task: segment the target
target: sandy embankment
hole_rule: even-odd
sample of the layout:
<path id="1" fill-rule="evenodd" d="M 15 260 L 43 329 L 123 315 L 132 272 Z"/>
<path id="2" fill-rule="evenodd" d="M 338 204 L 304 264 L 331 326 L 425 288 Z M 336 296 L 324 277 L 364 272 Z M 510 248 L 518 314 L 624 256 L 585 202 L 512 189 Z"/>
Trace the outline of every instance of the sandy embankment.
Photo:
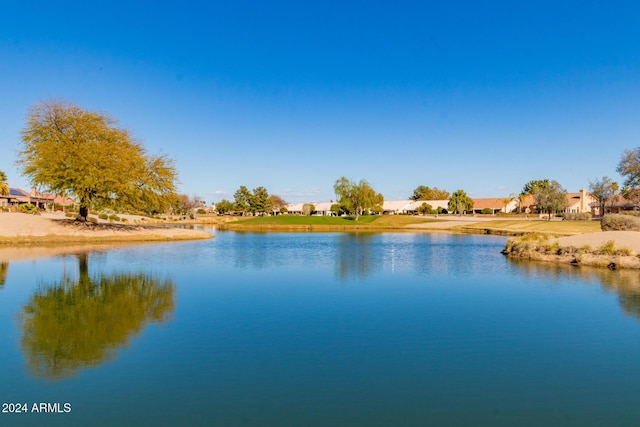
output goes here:
<path id="1" fill-rule="evenodd" d="M 582 234 L 552 239 L 550 243 L 558 242 L 561 247 L 573 246 L 578 248 L 587 245 L 594 249 L 600 247 L 610 241 L 614 242 L 616 248 L 627 248 L 634 252 L 636 255 L 640 254 L 640 232 L 632 231 L 604 231 L 602 232 Z"/>
<path id="2" fill-rule="evenodd" d="M 100 222 L 96 224 L 88 222 L 81 223 L 61 215 L 49 214 L 41 216 L 17 213 L 1 213 L 0 218 L 0 244 L 51 243 L 94 243 L 117 242 L 154 241 L 207 239 L 212 237 L 211 233 L 173 227 L 167 227 L 132 225 Z"/>

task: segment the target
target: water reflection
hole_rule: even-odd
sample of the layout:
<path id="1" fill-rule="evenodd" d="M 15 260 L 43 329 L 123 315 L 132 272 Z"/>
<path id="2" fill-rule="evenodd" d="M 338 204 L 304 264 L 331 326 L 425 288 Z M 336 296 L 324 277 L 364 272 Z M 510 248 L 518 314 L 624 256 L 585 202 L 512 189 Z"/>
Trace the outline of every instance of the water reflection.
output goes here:
<path id="1" fill-rule="evenodd" d="M 619 270 L 613 271 L 601 268 L 581 267 L 553 264 L 544 264 L 523 260 L 509 260 L 514 267 L 529 278 L 541 278 L 556 284 L 563 283 L 566 278 L 576 279 L 582 282 L 598 284 L 607 291 L 617 293 L 619 302 L 623 310 L 626 314 L 640 319 L 640 272 L 636 270 Z"/>
<path id="2" fill-rule="evenodd" d="M 372 268 L 374 265 L 381 266 L 378 259 L 380 254 L 372 253 L 373 239 L 376 235 L 372 234 L 353 234 L 349 233 L 340 235 L 337 246 L 336 262 L 336 273 L 340 278 L 345 279 L 351 277 L 362 278 L 366 277 L 372 273 Z M 375 247 L 379 248 L 380 244 Z"/>
<path id="3" fill-rule="evenodd" d="M 21 344 L 30 370 L 34 376 L 61 379 L 76 374 L 79 370 L 96 366 L 114 357 L 116 349 L 126 346 L 131 337 L 139 333 L 147 323 L 163 322 L 169 319 L 175 307 L 174 296 L 175 284 L 169 280 L 162 280 L 147 274 L 104 274 L 89 276 L 88 254 L 78 254 L 79 274 L 77 280 L 65 276 L 57 283 L 43 285 L 23 308 L 20 319 L 23 336 Z"/>
<path id="4" fill-rule="evenodd" d="M 249 267 L 261 270 L 271 265 L 274 251 L 268 247 L 271 243 L 267 238 L 265 241 L 266 234 L 254 232 L 239 232 L 234 235 L 238 238 L 234 241 L 234 260 L 235 266 L 243 269 Z M 260 244 L 255 243 L 260 242 Z"/>
<path id="5" fill-rule="evenodd" d="M 0 288 L 4 286 L 6 279 L 8 271 L 9 263 L 7 262 L 0 262 Z"/>

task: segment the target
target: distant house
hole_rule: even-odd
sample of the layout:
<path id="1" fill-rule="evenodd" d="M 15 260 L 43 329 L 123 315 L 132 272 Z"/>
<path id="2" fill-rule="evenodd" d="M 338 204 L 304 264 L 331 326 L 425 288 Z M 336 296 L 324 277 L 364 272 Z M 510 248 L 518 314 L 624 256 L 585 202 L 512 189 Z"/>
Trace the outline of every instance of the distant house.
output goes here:
<path id="1" fill-rule="evenodd" d="M 567 201 L 567 207 L 562 211 L 566 213 L 583 213 L 592 211 L 592 204 L 598 201 L 589 193 L 585 189 L 581 189 L 579 192 L 567 193 L 566 197 Z M 529 213 L 536 212 L 537 208 L 534 196 L 530 195 L 525 195 L 521 204 L 522 206 L 516 208 L 516 210 L 520 209 L 524 212 Z M 519 206 L 518 201 L 516 206 Z"/>
<path id="2" fill-rule="evenodd" d="M 331 206 L 334 203 L 328 202 L 309 202 L 305 203 L 288 204 L 285 206 L 287 210 L 287 214 L 296 215 L 304 215 L 304 205 L 309 204 L 314 206 L 314 210 L 311 214 L 315 216 L 330 216 L 334 214 L 331 211 Z"/>
<path id="3" fill-rule="evenodd" d="M 382 206 L 383 210 L 383 214 L 388 214 L 392 215 L 397 214 L 404 214 L 408 213 L 411 208 L 411 200 L 401 200 L 389 201 L 385 200 Z"/>
<path id="4" fill-rule="evenodd" d="M 2 196 L 1 202 L 3 207 L 10 206 L 18 206 L 22 204 L 31 204 L 40 209 L 47 209 L 52 208 L 55 200 L 56 195 L 48 195 L 39 193 L 33 188 L 30 192 L 17 188 L 9 188 L 9 196 Z"/>
<path id="5" fill-rule="evenodd" d="M 303 212 L 303 203 L 298 203 L 296 204 L 289 204 L 285 205 L 288 214 L 297 215 L 295 214 L 301 215 Z"/>
<path id="6" fill-rule="evenodd" d="M 621 213 L 627 211 L 640 211 L 640 203 L 626 198 L 620 195 L 616 195 L 607 199 L 604 204 L 604 214 L 612 213 Z M 595 217 L 601 217 L 603 213 L 600 212 L 602 207 L 600 203 L 596 200 L 590 204 L 591 213 Z"/>
<path id="7" fill-rule="evenodd" d="M 486 209 L 491 209 L 493 214 L 495 214 L 498 212 L 503 212 L 505 213 L 517 211 L 518 205 L 518 200 L 515 198 L 478 198 L 473 200 L 474 203 L 473 208 L 473 213 L 479 214 Z"/>
<path id="8" fill-rule="evenodd" d="M 420 206 L 421 206 L 425 203 L 430 205 L 435 210 L 442 207 L 443 213 L 447 213 L 448 207 L 448 200 L 420 200 L 416 201 L 410 200 L 393 200 L 389 201 L 384 201 L 383 206 L 383 213 L 392 215 L 397 214 L 415 214 Z"/>
<path id="9" fill-rule="evenodd" d="M 55 204 L 63 207 L 72 206 L 76 204 L 73 200 L 67 197 L 50 194 L 44 194 L 38 193 L 33 187 L 30 192 L 17 188 L 9 188 L 9 194 L 5 196 L 0 196 L 0 207 L 5 209 L 14 206 L 18 206 L 22 204 L 31 204 L 40 209 L 48 210 L 53 208 Z"/>
<path id="10" fill-rule="evenodd" d="M 597 200 L 592 194 L 588 193 L 585 189 L 581 189 L 580 192 L 567 194 L 567 208 L 563 211 L 566 213 L 580 213 L 591 212 L 592 210 L 591 203 L 597 203 Z"/>
<path id="11" fill-rule="evenodd" d="M 312 214 L 319 216 L 333 216 L 334 214 L 331 210 L 331 206 L 335 203 L 331 202 L 320 202 L 316 203 L 312 203 L 315 207 L 314 213 Z"/>

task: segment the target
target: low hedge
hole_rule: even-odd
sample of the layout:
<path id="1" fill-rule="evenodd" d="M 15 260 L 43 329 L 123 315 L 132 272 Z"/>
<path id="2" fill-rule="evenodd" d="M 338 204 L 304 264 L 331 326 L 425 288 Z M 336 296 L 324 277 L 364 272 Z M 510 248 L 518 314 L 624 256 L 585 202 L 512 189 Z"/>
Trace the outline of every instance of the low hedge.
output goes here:
<path id="1" fill-rule="evenodd" d="M 564 216 L 564 220 L 573 221 L 591 221 L 592 217 L 591 213 L 589 212 L 583 212 L 581 213 L 565 213 Z"/>

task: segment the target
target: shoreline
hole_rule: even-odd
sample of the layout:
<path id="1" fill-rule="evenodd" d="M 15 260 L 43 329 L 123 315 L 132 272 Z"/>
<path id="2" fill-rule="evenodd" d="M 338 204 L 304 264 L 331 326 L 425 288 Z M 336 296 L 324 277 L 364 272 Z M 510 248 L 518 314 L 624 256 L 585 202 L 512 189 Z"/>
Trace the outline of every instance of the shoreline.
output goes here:
<path id="1" fill-rule="evenodd" d="M 556 238 L 550 238 L 543 236 L 527 236 L 515 239 L 509 239 L 502 253 L 509 259 L 519 259 L 575 266 L 604 267 L 611 270 L 624 269 L 640 270 L 640 232 L 630 231 L 607 231 L 598 233 L 592 233 Z"/>
<path id="2" fill-rule="evenodd" d="M 166 227 L 153 224 L 121 224 L 105 222 L 80 222 L 56 214 L 42 215 L 33 215 L 18 213 L 1 213 L 0 218 L 0 247 L 13 245 L 57 244 L 98 243 L 149 242 L 158 241 L 176 241 L 209 239 L 215 237 L 211 234 L 203 231 L 174 227 Z"/>

